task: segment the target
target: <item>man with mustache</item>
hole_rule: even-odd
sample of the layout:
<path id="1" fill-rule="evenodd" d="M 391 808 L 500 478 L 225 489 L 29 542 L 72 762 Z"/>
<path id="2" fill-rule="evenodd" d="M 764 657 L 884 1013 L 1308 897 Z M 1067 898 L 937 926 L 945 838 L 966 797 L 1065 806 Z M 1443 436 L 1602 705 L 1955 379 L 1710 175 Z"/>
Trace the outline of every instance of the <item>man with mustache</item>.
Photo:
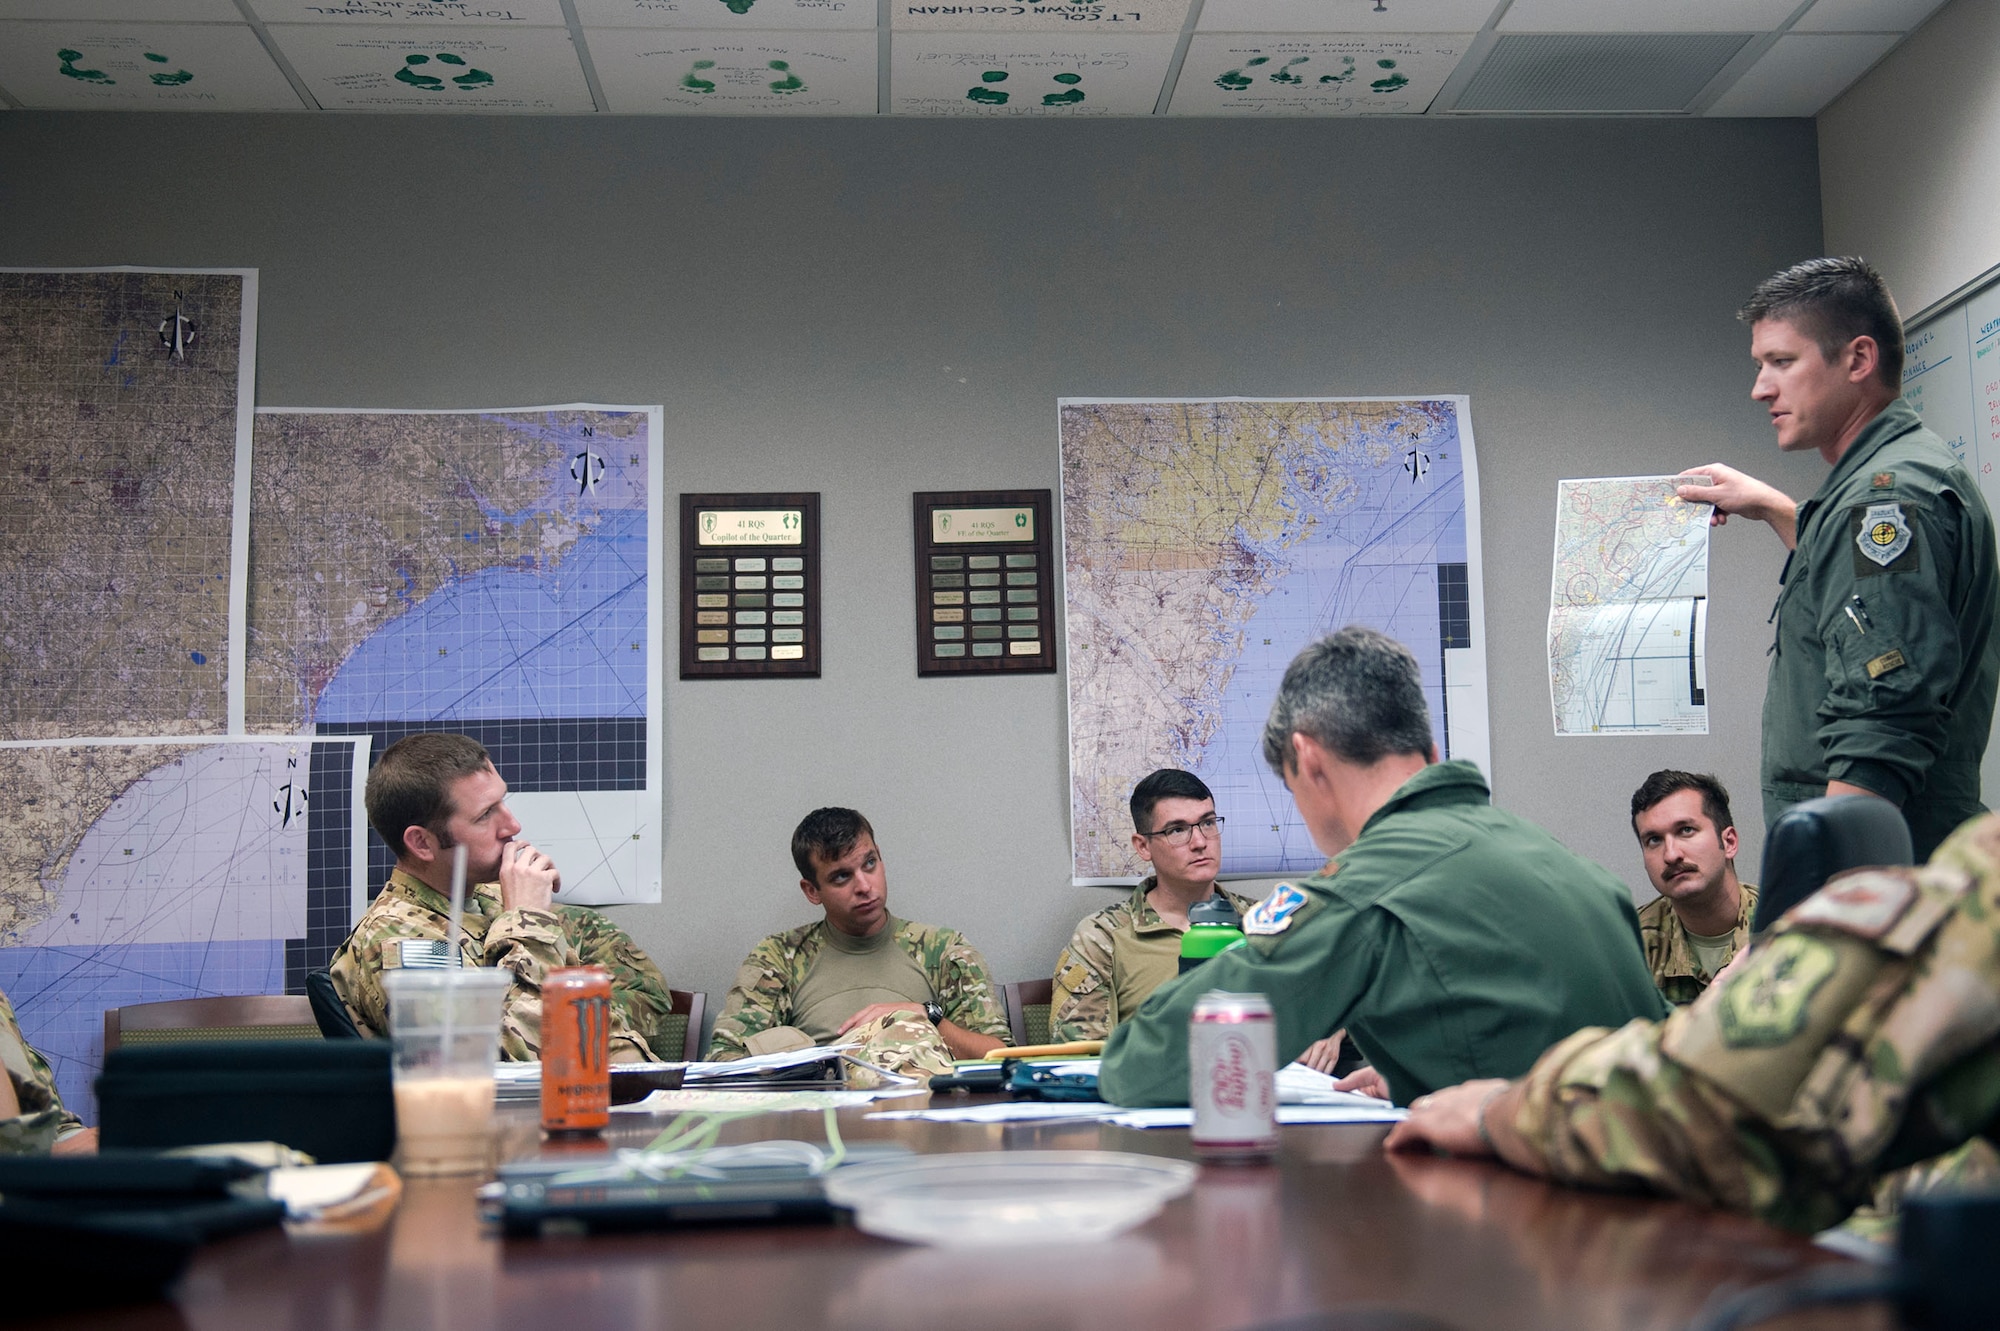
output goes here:
<path id="1" fill-rule="evenodd" d="M 1757 901 L 1756 886 L 1739 882 L 1734 862 L 1738 842 L 1727 791 L 1714 776 L 1664 768 L 1651 774 L 1631 798 L 1631 815 L 1649 880 L 1660 896 L 1638 911 L 1642 945 L 1654 982 L 1675 1007 L 1692 1003 L 1748 941 Z"/>

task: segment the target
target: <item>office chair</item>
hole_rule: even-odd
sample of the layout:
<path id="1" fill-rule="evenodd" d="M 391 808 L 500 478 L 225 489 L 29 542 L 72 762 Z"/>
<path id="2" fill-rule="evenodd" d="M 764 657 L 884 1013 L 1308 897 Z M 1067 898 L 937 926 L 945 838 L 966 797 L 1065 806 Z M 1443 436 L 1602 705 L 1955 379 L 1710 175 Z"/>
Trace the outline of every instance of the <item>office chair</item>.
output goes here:
<path id="1" fill-rule="evenodd" d="M 1854 868 L 1911 865 L 1914 853 L 1907 824 L 1895 804 L 1875 796 L 1850 794 L 1815 798 L 1789 808 L 1767 831 L 1753 932 L 1761 935 L 1785 913 L 1815 892 L 1832 876 Z"/>

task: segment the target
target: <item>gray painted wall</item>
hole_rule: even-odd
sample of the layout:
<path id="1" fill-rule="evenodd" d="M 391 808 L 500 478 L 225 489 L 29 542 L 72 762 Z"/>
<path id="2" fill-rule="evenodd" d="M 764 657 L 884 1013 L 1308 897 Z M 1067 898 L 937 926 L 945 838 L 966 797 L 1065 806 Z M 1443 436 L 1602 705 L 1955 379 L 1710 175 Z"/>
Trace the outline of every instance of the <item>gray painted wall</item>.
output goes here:
<path id="1" fill-rule="evenodd" d="M 1480 462 L 1494 767 L 1498 799 L 1642 887 L 1624 805 L 1643 773 L 1661 764 L 1714 769 L 1739 793 L 1748 874 L 1758 863 L 1756 757 L 1768 615 L 1782 551 L 1766 529 L 1732 522 L 1715 539 L 1709 738 L 1558 740 L 1552 737 L 1543 643 L 1557 478 L 1671 471 L 1714 459 L 1751 469 L 1804 497 L 1820 479 L 1816 458 L 1779 458 L 1749 388 L 1747 337 L 1731 314 L 1756 279 L 1820 248 L 1814 127 L 1806 121 L 1148 121 L 1012 123 L 14 114 L 0 115 L 0 265 L 250 265 L 261 270 L 258 400 L 265 405 L 440 408 L 583 401 L 666 404 L 669 491 L 818 490 L 824 493 L 825 677 L 811 682 L 668 682 L 665 902 L 615 910 L 678 984 L 720 993 L 755 938 L 807 916 L 786 851 L 790 827 L 814 804 L 853 803 L 877 822 L 898 912 L 964 929 L 1005 979 L 1047 973 L 1076 918 L 1112 894 L 1069 886 L 1062 677 L 918 681 L 914 668 L 909 494 L 914 490 L 1057 486 L 1055 398 L 1065 395 L 1357 395 L 1469 392 Z"/>
<path id="2" fill-rule="evenodd" d="M 1830 252 L 1861 254 L 1878 264 L 1908 318 L 1932 306 L 2000 265 L 2000 208 L 1995 208 L 1995 180 L 2000 177 L 2000 7 L 1989 0 L 1954 0 L 1818 115 L 1826 240 Z"/>

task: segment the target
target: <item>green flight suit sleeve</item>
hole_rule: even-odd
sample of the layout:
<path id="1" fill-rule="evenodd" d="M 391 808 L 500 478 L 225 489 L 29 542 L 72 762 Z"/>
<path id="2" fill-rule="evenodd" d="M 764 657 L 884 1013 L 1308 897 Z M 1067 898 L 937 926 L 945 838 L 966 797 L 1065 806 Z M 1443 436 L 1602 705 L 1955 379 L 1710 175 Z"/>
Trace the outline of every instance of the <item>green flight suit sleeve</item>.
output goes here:
<path id="1" fill-rule="evenodd" d="M 1865 502 L 1826 517 L 1832 545 L 1815 614 L 1825 656 L 1828 692 L 1816 711 L 1828 777 L 1868 789 L 1900 805 L 1923 783 L 1932 763 L 1944 752 L 1951 719 L 1949 699 L 1962 671 L 1965 650 L 1948 594 L 1960 551 L 1960 514 L 1956 497 L 1947 491 L 1919 500 L 1901 492 L 1880 496 L 1902 513 L 1900 525 L 1892 520 L 1884 534 L 1906 527 L 1908 547 L 1885 565 L 1864 554 L 1856 542 L 1871 506 Z"/>
<path id="2" fill-rule="evenodd" d="M 1176 1106 L 1189 1104 L 1188 1024 L 1196 1000 L 1211 990 L 1264 994 L 1276 1015 L 1277 1065 L 1289 1063 L 1310 1044 L 1345 1024 L 1351 1009 L 1368 988 L 1384 954 L 1387 923 L 1376 910 L 1357 911 L 1343 900 L 1314 893 L 1281 934 L 1252 938 L 1159 987 L 1136 1014 L 1110 1031 L 1100 1073 L 1100 1090 L 1106 1101 L 1127 1106 Z"/>

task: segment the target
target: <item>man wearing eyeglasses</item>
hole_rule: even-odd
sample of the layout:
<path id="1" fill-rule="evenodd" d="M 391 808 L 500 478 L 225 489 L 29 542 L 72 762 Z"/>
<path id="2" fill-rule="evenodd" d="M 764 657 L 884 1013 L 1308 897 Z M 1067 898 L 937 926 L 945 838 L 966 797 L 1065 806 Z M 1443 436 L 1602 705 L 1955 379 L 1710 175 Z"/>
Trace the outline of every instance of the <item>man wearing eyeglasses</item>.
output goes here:
<path id="1" fill-rule="evenodd" d="M 1155 871 L 1125 899 L 1083 919 L 1056 963 L 1050 1022 L 1052 1040 L 1098 1040 L 1136 1011 L 1156 988 L 1177 974 L 1181 939 L 1189 925 L 1188 908 L 1220 891 L 1241 915 L 1257 900 L 1217 888 L 1224 818 L 1216 813 L 1212 792 L 1194 773 L 1162 768 L 1141 781 L 1130 797 L 1133 851 Z"/>
<path id="2" fill-rule="evenodd" d="M 1615 1026 L 1667 1012 L 1643 958 L 1635 910 L 1623 884 L 1521 818 L 1492 807 L 1485 779 L 1470 762 L 1438 762 L 1419 663 L 1408 649 L 1374 630 L 1350 626 L 1302 651 L 1287 670 L 1264 734 L 1265 759 L 1284 781 L 1316 846 L 1333 860 L 1318 876 L 1279 885 L 1243 918 L 1247 946 L 1224 952 L 1157 990 L 1135 1017 L 1110 1031 L 1099 1081 L 1105 1099 L 1123 1105 L 1186 1104 L 1189 1098 L 1188 1023 L 1196 999 L 1212 989 L 1265 994 L 1273 1007 L 1280 1064 L 1339 1027 L 1370 1057 L 1374 1080 L 1399 1104 L 1473 1076 L 1509 1076 L 1526 1070 L 1547 1045 L 1585 1026 Z"/>

